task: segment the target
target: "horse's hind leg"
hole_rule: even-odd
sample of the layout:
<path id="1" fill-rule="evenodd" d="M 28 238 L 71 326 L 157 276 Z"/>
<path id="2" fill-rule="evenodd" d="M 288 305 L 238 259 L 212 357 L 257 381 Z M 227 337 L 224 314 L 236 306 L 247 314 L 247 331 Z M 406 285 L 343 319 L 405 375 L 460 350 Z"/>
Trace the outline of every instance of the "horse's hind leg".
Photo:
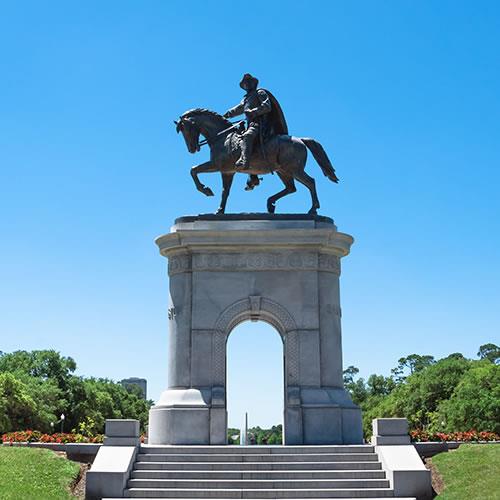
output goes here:
<path id="1" fill-rule="evenodd" d="M 304 170 L 294 173 L 294 178 L 308 188 L 311 195 L 312 202 L 312 206 L 308 213 L 311 214 L 317 214 L 317 209 L 320 208 L 320 205 L 316 190 L 315 181 L 312 177 L 307 174 Z"/>
<path id="2" fill-rule="evenodd" d="M 275 213 L 275 202 L 279 199 L 283 197 L 296 191 L 294 180 L 290 175 L 277 172 L 277 174 L 285 185 L 285 189 L 268 198 L 267 203 L 267 209 L 269 213 Z"/>
<path id="3" fill-rule="evenodd" d="M 217 214 L 223 214 L 225 211 L 226 204 L 230 191 L 234 176 L 234 173 L 223 173 L 222 175 L 223 187 L 221 201 L 220 206 L 216 213 Z"/>

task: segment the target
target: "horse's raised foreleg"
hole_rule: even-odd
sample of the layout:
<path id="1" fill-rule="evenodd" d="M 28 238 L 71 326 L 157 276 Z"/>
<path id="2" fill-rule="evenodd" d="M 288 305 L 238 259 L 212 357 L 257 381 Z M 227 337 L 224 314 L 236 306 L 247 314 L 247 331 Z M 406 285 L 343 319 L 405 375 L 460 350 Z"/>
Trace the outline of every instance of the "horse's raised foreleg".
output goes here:
<path id="1" fill-rule="evenodd" d="M 310 176 L 303 170 L 298 171 L 294 172 L 294 178 L 308 188 L 311 195 L 312 201 L 312 206 L 308 213 L 311 214 L 317 214 L 317 210 L 320 206 L 319 200 L 317 194 L 315 184 L 315 180 Z"/>
<path id="2" fill-rule="evenodd" d="M 296 190 L 294 179 L 289 175 L 278 172 L 277 174 L 285 185 L 285 189 L 268 198 L 267 203 L 267 209 L 269 213 L 275 213 L 275 202 L 279 199 L 287 195 L 295 192 Z"/>
<path id="3" fill-rule="evenodd" d="M 197 190 L 201 192 L 207 196 L 214 196 L 213 191 L 208 187 L 201 183 L 198 177 L 198 174 L 203 173 L 212 173 L 218 171 L 212 162 L 206 162 L 191 168 L 191 175 L 196 186 Z"/>
<path id="4" fill-rule="evenodd" d="M 216 214 L 222 214 L 225 212 L 226 204 L 231 188 L 234 176 L 234 173 L 223 173 L 222 176 L 223 187 L 220 206 L 216 212 Z"/>

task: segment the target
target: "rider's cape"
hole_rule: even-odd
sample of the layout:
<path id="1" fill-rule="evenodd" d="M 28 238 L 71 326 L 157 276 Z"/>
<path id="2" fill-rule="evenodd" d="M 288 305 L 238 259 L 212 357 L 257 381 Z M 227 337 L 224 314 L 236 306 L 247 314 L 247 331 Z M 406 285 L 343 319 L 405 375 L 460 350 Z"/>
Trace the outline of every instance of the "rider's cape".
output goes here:
<path id="1" fill-rule="evenodd" d="M 276 135 L 288 135 L 288 129 L 286 121 L 281 107 L 277 100 L 271 92 L 265 89 L 260 89 L 265 91 L 269 97 L 271 102 L 272 106 L 268 121 L 270 130 L 267 132 L 268 137 Z"/>

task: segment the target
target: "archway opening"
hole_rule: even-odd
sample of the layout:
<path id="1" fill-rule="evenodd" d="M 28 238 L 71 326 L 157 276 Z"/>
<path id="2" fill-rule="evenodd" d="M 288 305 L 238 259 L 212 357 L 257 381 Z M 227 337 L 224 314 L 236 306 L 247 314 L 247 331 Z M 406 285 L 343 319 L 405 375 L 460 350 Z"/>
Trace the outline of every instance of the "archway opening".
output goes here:
<path id="1" fill-rule="evenodd" d="M 228 444 L 240 444 L 240 432 L 245 428 L 245 414 L 248 414 L 248 444 L 282 444 L 284 421 L 284 351 L 282 338 L 275 328 L 263 321 L 253 322 L 245 321 L 234 328 L 227 340 L 227 366 L 226 377 L 228 421 Z"/>

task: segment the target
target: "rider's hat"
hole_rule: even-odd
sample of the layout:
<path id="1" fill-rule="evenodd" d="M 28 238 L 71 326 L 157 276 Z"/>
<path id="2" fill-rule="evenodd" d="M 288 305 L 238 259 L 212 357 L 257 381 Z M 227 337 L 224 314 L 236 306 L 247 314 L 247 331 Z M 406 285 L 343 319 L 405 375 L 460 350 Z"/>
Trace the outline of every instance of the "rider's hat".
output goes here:
<path id="1" fill-rule="evenodd" d="M 257 87 L 258 83 L 259 82 L 257 78 L 253 77 L 251 74 L 247 73 L 243 75 L 242 79 L 239 84 L 242 89 L 245 82 L 246 83 L 250 83 L 253 87 Z"/>

